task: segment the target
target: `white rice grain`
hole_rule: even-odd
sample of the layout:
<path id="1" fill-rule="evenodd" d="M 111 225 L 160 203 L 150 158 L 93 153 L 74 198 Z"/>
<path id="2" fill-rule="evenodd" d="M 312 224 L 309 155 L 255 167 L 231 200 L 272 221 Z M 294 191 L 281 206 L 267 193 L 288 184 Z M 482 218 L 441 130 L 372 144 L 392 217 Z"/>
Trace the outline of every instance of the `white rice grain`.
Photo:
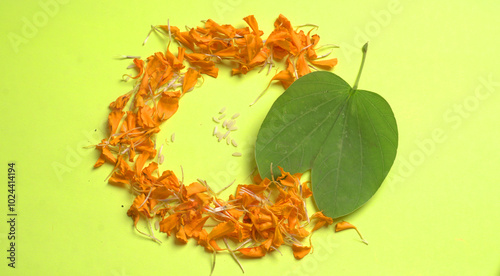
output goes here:
<path id="1" fill-rule="evenodd" d="M 234 119 L 238 118 L 240 114 L 239 113 L 235 113 L 232 117 L 232 119 Z"/>
<path id="2" fill-rule="evenodd" d="M 158 155 L 158 163 L 161 165 L 162 164 L 164 160 L 164 156 L 162 155 L 163 143 L 162 146 L 160 148 Z"/>
<path id="3" fill-rule="evenodd" d="M 238 130 L 238 127 L 236 126 L 232 126 L 228 128 L 230 132 L 231 131 L 235 131 Z"/>
<path id="4" fill-rule="evenodd" d="M 231 120 L 227 122 L 226 127 L 227 128 L 229 129 L 230 128 L 234 125 L 235 125 L 236 121 L 235 120 Z"/>
<path id="5" fill-rule="evenodd" d="M 231 143 L 234 147 L 238 147 L 238 146 L 237 142 L 233 139 L 231 139 Z"/>
<path id="6" fill-rule="evenodd" d="M 214 137 L 216 134 L 218 129 L 216 125 L 214 128 L 213 135 Z"/>
<path id="7" fill-rule="evenodd" d="M 223 107 L 219 112 L 220 114 L 224 113 L 224 112 L 226 109 L 226 107 Z"/>
<path id="8" fill-rule="evenodd" d="M 223 138 L 224 140 L 223 135 L 221 132 L 217 132 L 216 137 L 218 138 L 218 142 L 220 142 Z"/>
<path id="9" fill-rule="evenodd" d="M 171 139 L 172 144 L 175 140 L 175 133 L 172 133 L 171 138 Z"/>
<path id="10" fill-rule="evenodd" d="M 232 156 L 237 157 L 239 157 L 243 155 L 239 152 L 234 152 L 232 155 Z"/>

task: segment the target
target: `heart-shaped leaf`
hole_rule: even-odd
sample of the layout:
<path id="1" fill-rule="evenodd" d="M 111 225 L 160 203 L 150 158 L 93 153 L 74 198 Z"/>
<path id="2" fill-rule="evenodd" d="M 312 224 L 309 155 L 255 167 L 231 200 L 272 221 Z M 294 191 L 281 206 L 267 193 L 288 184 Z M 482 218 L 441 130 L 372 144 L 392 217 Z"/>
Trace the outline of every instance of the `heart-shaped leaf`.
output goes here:
<path id="1" fill-rule="evenodd" d="M 389 104 L 378 94 L 363 90 L 356 90 L 366 55 L 367 44 L 363 48 L 363 59 L 359 73 L 353 88 L 340 77 L 330 72 L 319 71 L 308 74 L 295 81 L 274 103 L 262 124 L 256 140 L 256 160 L 260 174 L 264 177 L 271 177 L 271 168 L 276 177 L 279 173 L 278 166 L 292 173 L 303 172 L 311 168 L 311 179 L 314 198 L 317 206 L 325 215 L 336 218 L 349 214 L 367 202 L 379 188 L 389 171 L 395 159 L 398 142 L 398 132 L 395 118 Z"/>

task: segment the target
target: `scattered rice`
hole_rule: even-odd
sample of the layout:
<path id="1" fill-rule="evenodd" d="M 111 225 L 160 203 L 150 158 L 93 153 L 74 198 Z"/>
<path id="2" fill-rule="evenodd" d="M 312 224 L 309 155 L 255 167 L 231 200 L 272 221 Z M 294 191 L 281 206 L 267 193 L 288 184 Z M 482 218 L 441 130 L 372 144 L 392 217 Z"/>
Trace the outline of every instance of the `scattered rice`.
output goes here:
<path id="1" fill-rule="evenodd" d="M 237 157 L 239 157 L 243 155 L 239 152 L 234 152 L 232 155 L 232 156 Z"/>
<path id="2" fill-rule="evenodd" d="M 213 131 L 213 135 L 214 137 L 215 135 L 220 143 L 223 139 L 227 139 L 226 140 L 227 145 L 233 145 L 234 147 L 238 147 L 238 143 L 233 139 L 230 136 L 230 132 L 238 130 L 238 128 L 236 125 L 236 121 L 235 119 L 239 117 L 241 113 L 236 113 L 232 115 L 231 119 L 225 119 L 222 123 L 222 128 L 227 129 L 227 130 L 224 134 L 220 132 L 218 126 L 215 126 Z M 224 107 L 220 109 L 219 114 L 221 115 L 212 117 L 213 121 L 216 123 L 221 123 L 221 120 L 225 118 L 227 114 L 223 113 L 226 111 L 226 107 Z M 232 156 L 241 156 L 242 154 L 238 152 L 234 152 Z"/>
<path id="3" fill-rule="evenodd" d="M 171 139 L 172 144 L 175 140 L 175 133 L 172 133 L 171 138 Z"/>

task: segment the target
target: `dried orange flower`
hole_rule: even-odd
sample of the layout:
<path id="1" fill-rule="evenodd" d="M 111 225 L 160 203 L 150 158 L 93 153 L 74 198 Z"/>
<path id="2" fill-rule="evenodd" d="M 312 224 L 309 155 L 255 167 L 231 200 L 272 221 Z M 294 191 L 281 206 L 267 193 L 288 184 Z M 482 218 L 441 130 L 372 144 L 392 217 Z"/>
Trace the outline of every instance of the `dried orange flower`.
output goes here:
<path id="1" fill-rule="evenodd" d="M 285 89 L 297 79 L 313 70 L 332 69 L 337 63 L 337 59 L 324 59 L 317 55 L 319 36 L 293 28 L 289 20 L 281 14 L 275 22 L 273 32 L 265 39 L 254 15 L 243 18 L 249 27 L 237 28 L 227 24 L 221 25 L 209 19 L 202 26 L 181 31 L 178 27 L 167 25 L 153 26 L 151 30 L 163 34 L 179 44 L 177 54 L 171 53 L 167 46 L 166 53 L 156 52 L 145 60 L 133 58 L 133 67 L 137 72 L 136 76 L 126 75 L 127 79 L 135 79 L 136 83 L 131 91 L 119 97 L 109 105 L 110 111 L 108 118 L 109 135 L 95 147 L 101 153 L 94 167 L 100 167 L 106 162 L 114 166 L 108 178 L 110 184 L 129 188 L 136 196 L 127 213 L 133 220 L 134 227 L 141 233 L 158 242 L 152 227 L 153 222 L 160 231 L 184 243 L 193 238 L 207 250 L 212 252 L 229 251 L 237 261 L 236 256 L 261 257 L 283 245 L 291 246 L 295 258 L 301 259 L 311 251 L 311 245 L 304 245 L 302 241 L 318 228 L 334 223 L 332 219 L 325 216 L 320 212 L 308 217 L 305 200 L 313 194 L 307 184 L 300 181 L 301 174 L 291 174 L 280 168 L 281 176 L 272 180 L 255 177 L 255 184 L 237 186 L 236 193 L 226 201 L 218 198 L 205 181 L 187 184 L 177 178 L 171 170 L 160 172 L 155 161 L 157 151 L 154 137 L 160 130 L 161 124 L 173 116 L 178 109 L 180 99 L 197 86 L 202 75 L 218 78 L 219 64 L 233 64 L 232 74 L 245 74 L 257 68 L 263 69 L 269 66 L 268 73 L 277 61 L 284 60 L 286 68 L 278 72 L 271 80 L 280 82 Z M 142 231 L 137 226 L 142 219 L 148 223 L 149 234 Z M 240 245 L 235 249 L 231 249 L 226 240 L 231 240 Z M 305 230 L 311 220 L 317 220 L 312 230 Z M 221 248 L 219 243 L 222 239 L 227 247 Z M 339 230 L 347 224 L 337 224 Z M 163 160 L 160 149 L 159 164 Z"/>

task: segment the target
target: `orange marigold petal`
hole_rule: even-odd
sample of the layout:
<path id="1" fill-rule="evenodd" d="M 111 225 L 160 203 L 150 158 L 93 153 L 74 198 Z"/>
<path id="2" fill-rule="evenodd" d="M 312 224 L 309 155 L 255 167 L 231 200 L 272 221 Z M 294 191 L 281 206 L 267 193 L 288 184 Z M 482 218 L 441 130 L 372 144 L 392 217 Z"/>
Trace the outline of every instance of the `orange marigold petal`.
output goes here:
<path id="1" fill-rule="evenodd" d="M 108 106 L 112 109 L 115 109 L 122 110 L 128 102 L 130 98 L 130 95 L 126 94 L 119 97 L 113 102 Z"/>
<path id="2" fill-rule="evenodd" d="M 133 79 L 137 79 L 138 78 L 143 74 L 144 70 L 144 62 L 143 60 L 138 58 L 134 58 L 133 63 L 134 61 L 135 67 L 135 68 L 137 71 L 138 72 L 137 75 L 133 77 L 129 75 L 126 75 Z"/>
<path id="3" fill-rule="evenodd" d="M 162 121 L 168 119 L 175 114 L 178 109 L 179 103 L 180 92 L 176 92 L 164 92 L 161 94 L 161 98 L 158 100 L 157 105 L 157 110 L 156 108 L 158 119 Z"/>
<path id="4" fill-rule="evenodd" d="M 312 190 L 308 187 L 308 183 L 307 182 L 302 184 L 302 196 L 303 198 L 307 198 L 311 196 L 312 196 Z"/>
<path id="5" fill-rule="evenodd" d="M 153 128 L 157 125 L 153 119 L 154 109 L 153 109 L 146 105 L 138 108 L 137 124 L 145 128 Z"/>
<path id="6" fill-rule="evenodd" d="M 170 236 L 172 230 L 174 230 L 179 224 L 179 214 L 177 213 L 178 214 L 173 214 L 164 219 L 159 223 L 160 225 L 160 231 L 166 233 Z"/>
<path id="7" fill-rule="evenodd" d="M 196 84 L 199 77 L 200 77 L 200 73 L 196 70 L 192 68 L 189 68 L 187 72 L 185 73 L 183 82 L 182 87 L 183 94 L 184 93 L 186 93 L 192 90 Z"/>
<path id="8" fill-rule="evenodd" d="M 252 28 L 253 33 L 260 36 L 263 32 L 259 30 L 258 24 L 254 16 L 255 15 L 250 15 L 242 19 L 250 26 L 251 30 Z"/>
<path id="9" fill-rule="evenodd" d="M 186 233 L 184 227 L 181 226 L 177 232 L 176 235 L 177 240 L 181 241 L 183 243 L 187 243 L 187 238 Z"/>
<path id="10" fill-rule="evenodd" d="M 191 221 L 190 223 L 186 224 L 184 228 L 185 228 L 186 235 L 189 237 L 193 236 L 198 238 L 203 229 L 203 227 L 208 218 L 211 218 L 208 216 L 205 217 L 195 220 Z"/>
<path id="11" fill-rule="evenodd" d="M 292 246 L 293 254 L 296 259 L 301 259 L 306 256 L 306 255 L 310 253 L 311 249 L 311 247 L 309 246 L 302 246 L 293 244 Z"/>
<path id="12" fill-rule="evenodd" d="M 231 233 L 235 230 L 235 226 L 233 222 L 229 221 L 225 222 L 220 223 L 212 229 L 213 230 L 209 233 L 208 238 L 209 240 L 213 240 L 227 235 Z"/>
<path id="13" fill-rule="evenodd" d="M 149 159 L 150 155 L 148 152 L 144 152 L 140 154 L 139 155 L 136 161 L 135 166 L 135 171 L 136 175 L 141 175 L 142 170 L 147 160 Z"/>
<path id="14" fill-rule="evenodd" d="M 258 247 L 244 248 L 239 249 L 237 250 L 245 256 L 253 258 L 258 258 L 262 257 L 266 255 L 266 250 L 261 246 L 256 246 Z"/>
<path id="15" fill-rule="evenodd" d="M 312 232 L 313 232 L 326 225 L 330 225 L 333 224 L 333 219 L 329 217 L 327 217 L 321 212 L 323 211 L 321 211 L 314 213 L 311 217 L 311 219 L 317 219 L 317 221 L 314 227 L 311 231 Z"/>
<path id="16" fill-rule="evenodd" d="M 201 193 L 207 191 L 207 188 L 200 183 L 198 182 L 194 182 L 190 184 L 191 185 L 185 187 L 186 189 L 186 196 L 189 197 L 194 194 Z"/>
<path id="17" fill-rule="evenodd" d="M 344 221 L 337 223 L 335 227 L 335 232 L 337 232 L 342 231 L 348 229 L 356 229 L 356 227 L 348 222 Z"/>
<path id="18" fill-rule="evenodd" d="M 113 109 L 108 116 L 108 127 L 111 135 L 115 133 L 122 118 L 124 114 L 124 112 L 120 110 L 116 109 Z"/>
<path id="19" fill-rule="evenodd" d="M 310 63 L 315 66 L 320 68 L 329 70 L 336 66 L 338 62 L 337 58 L 332 58 L 334 59 L 322 60 L 309 60 Z"/>
<path id="20" fill-rule="evenodd" d="M 306 61 L 304 53 L 300 54 L 296 63 L 297 72 L 299 77 L 301 77 L 311 72 L 311 71 Z"/>

